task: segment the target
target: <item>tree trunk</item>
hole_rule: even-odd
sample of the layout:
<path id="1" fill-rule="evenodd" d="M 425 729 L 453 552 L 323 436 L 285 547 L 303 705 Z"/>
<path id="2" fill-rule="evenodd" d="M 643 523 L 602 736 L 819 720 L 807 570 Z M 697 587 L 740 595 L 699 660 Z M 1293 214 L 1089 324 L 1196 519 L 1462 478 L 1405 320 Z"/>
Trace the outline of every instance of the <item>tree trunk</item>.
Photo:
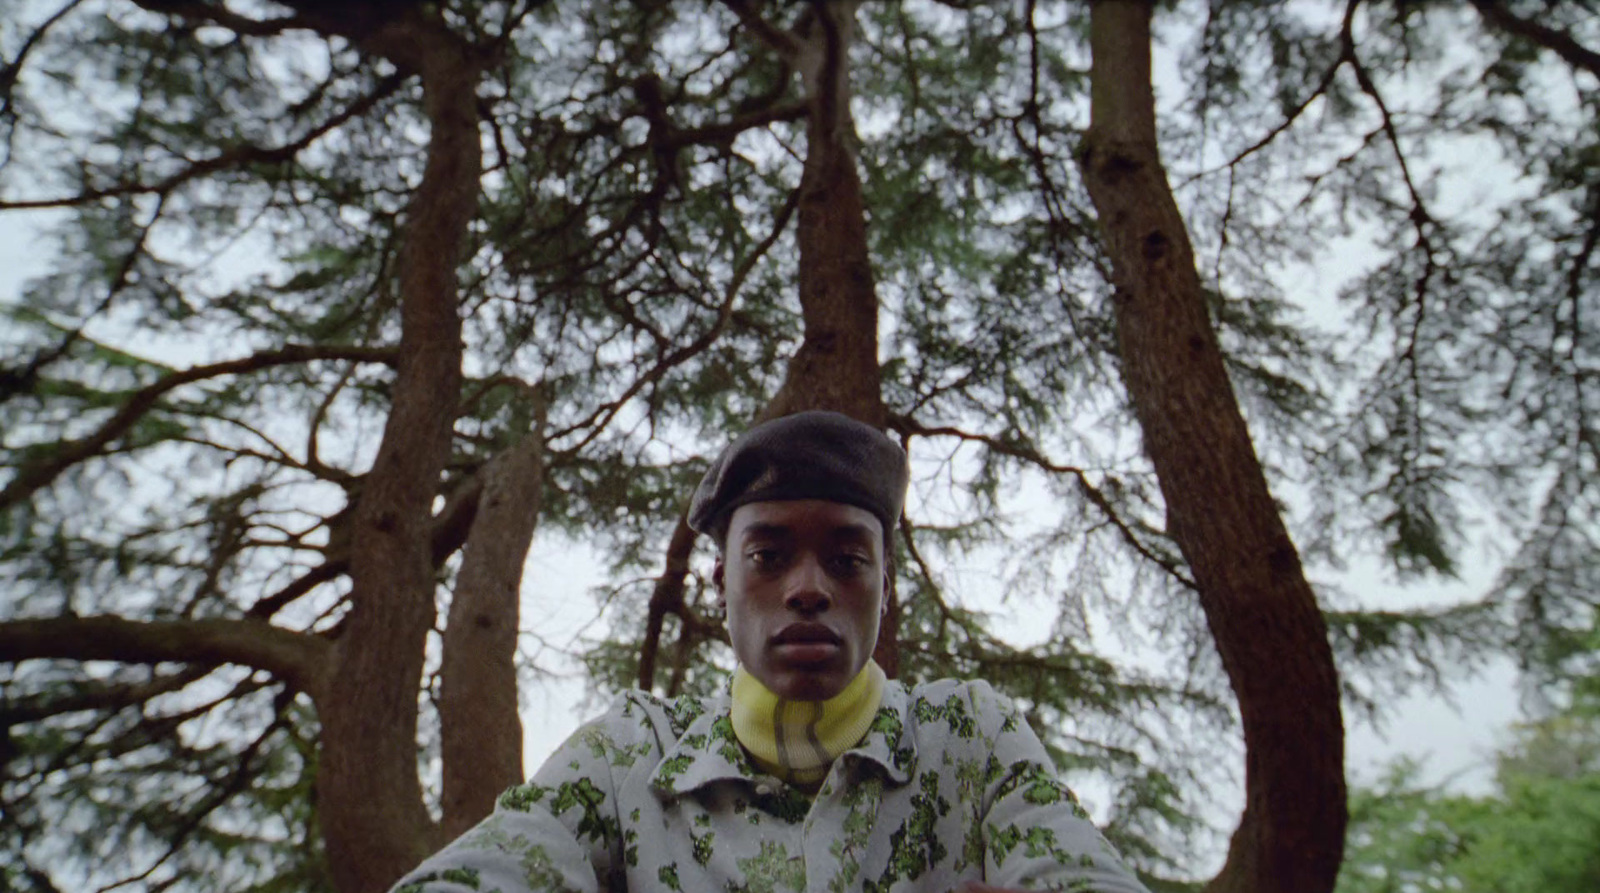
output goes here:
<path id="1" fill-rule="evenodd" d="M 848 50 L 855 30 L 856 0 L 830 0 L 816 5 L 808 34 L 778 32 L 762 21 L 755 29 L 800 72 L 809 105 L 806 158 L 802 173 L 798 211 L 799 289 L 803 328 L 803 341 L 787 367 L 784 382 L 753 424 L 815 408 L 840 412 L 882 429 L 887 424 L 878 359 L 878 303 L 869 255 L 862 190 L 854 148 L 856 136 L 849 108 Z M 665 568 L 652 593 L 640 668 L 639 686 L 653 687 L 664 614 L 682 610 L 684 582 L 695 537 L 681 518 L 669 545 Z M 873 656 L 891 678 L 898 676 L 898 606 L 891 588 L 888 611 Z M 750 22 L 756 15 L 739 4 L 735 8 Z"/>
<path id="2" fill-rule="evenodd" d="M 816 5 L 817 15 L 810 35 L 803 43 L 797 61 L 811 106 L 798 212 L 799 292 L 804 328 L 804 340 L 789 364 L 785 381 L 764 416 L 770 418 L 810 409 L 839 411 L 881 429 L 887 424 L 878 359 L 878 304 L 869 253 L 862 188 L 855 150 L 856 135 L 850 108 L 848 53 L 854 32 L 857 3 L 835 1 Z M 897 677 L 899 608 L 892 587 L 884 594 L 889 603 L 873 657 L 891 679 Z"/>
<path id="3" fill-rule="evenodd" d="M 323 737 L 318 777 L 318 812 L 336 885 L 344 893 L 376 893 L 431 852 L 436 835 L 424 805 L 417 769 L 417 702 L 426 635 L 433 624 L 435 583 L 430 544 L 431 508 L 449 452 L 459 396 L 462 353 L 456 275 L 467 225 L 475 212 L 482 159 L 476 115 L 476 86 L 481 64 L 444 28 L 415 27 L 395 37 L 415 48 L 431 133 L 423 179 L 410 205 L 400 264 L 401 343 L 398 372 L 382 442 L 358 504 L 352 541 L 350 611 L 336 649 L 324 698 L 318 705 Z"/>
<path id="4" fill-rule="evenodd" d="M 484 470 L 483 494 L 463 554 L 462 564 L 444 631 L 439 710 L 442 733 L 443 793 L 442 837 L 452 840 L 489 814 L 502 791 L 524 780 L 515 660 L 522 572 L 537 522 L 542 496 L 544 449 L 541 424 L 521 441 L 493 459 Z"/>
<path id="5" fill-rule="evenodd" d="M 1323 893 L 1332 889 L 1340 862 L 1347 818 L 1339 689 L 1324 621 L 1272 497 L 1227 377 L 1217 337 L 1210 324 L 1188 236 L 1159 159 L 1150 71 L 1152 2 L 1096 0 L 1091 9 L 1092 84 L 1091 119 L 1079 160 L 1113 264 L 1121 370 L 1167 505 L 1169 528 L 1194 571 L 1203 610 L 1239 705 L 1246 747 L 1246 806 L 1224 868 L 1208 889 L 1257 893 Z"/>
<path id="6" fill-rule="evenodd" d="M 811 33 L 802 42 L 795 62 L 801 73 L 810 106 L 807 131 L 807 153 L 802 175 L 798 213 L 799 293 L 804 329 L 803 342 L 788 366 L 786 380 L 763 415 L 766 419 L 810 409 L 833 409 L 880 428 L 886 423 L 878 361 L 878 305 L 868 251 L 862 191 L 854 148 L 856 137 L 849 107 L 848 49 L 854 33 L 855 2 L 831 2 L 819 5 Z"/>

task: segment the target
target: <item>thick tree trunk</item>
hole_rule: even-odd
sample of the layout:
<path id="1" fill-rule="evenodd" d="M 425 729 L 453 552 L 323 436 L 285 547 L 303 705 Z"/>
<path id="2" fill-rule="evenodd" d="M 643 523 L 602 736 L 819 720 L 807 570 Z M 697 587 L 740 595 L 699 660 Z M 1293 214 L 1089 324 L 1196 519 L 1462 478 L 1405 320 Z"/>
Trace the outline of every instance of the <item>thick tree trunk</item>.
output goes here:
<path id="1" fill-rule="evenodd" d="M 1166 501 L 1169 527 L 1191 565 L 1211 632 L 1239 703 L 1246 746 L 1246 806 L 1223 870 L 1208 889 L 1257 893 L 1324 893 L 1335 885 L 1347 819 L 1339 690 L 1324 621 L 1271 495 L 1226 373 L 1217 337 L 1210 324 L 1188 236 L 1159 159 L 1150 71 L 1152 2 L 1096 0 L 1091 13 L 1092 76 L 1091 123 L 1079 160 L 1113 262 L 1116 318 L 1123 375 Z"/>
<path id="2" fill-rule="evenodd" d="M 815 5 L 808 34 L 778 32 L 741 3 L 728 3 L 801 73 L 808 103 L 807 152 L 801 180 L 798 214 L 799 290 L 803 327 L 803 341 L 788 365 L 784 382 L 754 423 L 806 410 L 822 409 L 840 412 L 882 429 L 887 423 L 878 358 L 878 303 L 869 255 L 862 190 L 854 148 L 856 136 L 849 108 L 848 52 L 855 28 L 856 0 L 833 0 Z M 638 683 L 647 689 L 653 686 L 664 614 L 682 610 L 684 582 L 695 538 L 681 518 L 668 548 L 665 570 L 652 593 Z M 898 674 L 898 607 L 891 589 L 889 613 L 882 626 L 874 657 L 892 679 Z"/>
<path id="3" fill-rule="evenodd" d="M 442 735 L 443 791 L 442 836 L 453 839 L 488 815 L 501 791 L 524 780 L 515 659 L 523 567 L 537 523 L 542 496 L 544 453 L 541 430 L 536 430 L 491 461 L 483 472 L 483 493 L 466 545 L 444 632 L 439 710 Z"/>
<path id="4" fill-rule="evenodd" d="M 424 806 L 417 768 L 417 703 L 426 634 L 433 625 L 435 580 L 430 547 L 431 508 L 449 452 L 460 389 L 462 349 L 456 275 L 467 225 L 475 212 L 482 161 L 476 114 L 476 86 L 481 64 L 446 29 L 399 24 L 391 40 L 413 52 L 422 83 L 431 133 L 423 179 L 410 205 L 400 264 L 402 328 L 398 374 L 383 438 L 357 510 L 351 550 L 351 610 L 336 649 L 319 715 L 323 729 L 318 779 L 318 809 L 335 883 L 343 893 L 376 893 L 432 851 L 436 834 Z"/>
<path id="5" fill-rule="evenodd" d="M 797 58 L 811 107 L 798 213 L 799 289 L 805 336 L 787 371 L 786 379 L 764 416 L 775 417 L 812 408 L 839 411 L 881 429 L 887 424 L 878 359 L 878 302 L 869 254 L 862 188 L 855 151 L 856 134 L 850 111 L 848 52 L 854 34 L 856 1 L 818 4 L 816 21 Z M 891 679 L 898 676 L 898 607 L 892 587 L 885 597 L 890 601 L 873 657 Z"/>
<path id="6" fill-rule="evenodd" d="M 885 423 L 878 358 L 878 305 L 868 250 L 862 190 L 854 148 L 856 137 L 849 107 L 848 49 L 854 33 L 855 2 L 820 3 L 811 32 L 801 43 L 796 59 L 811 106 L 807 130 L 807 154 L 802 174 L 798 215 L 799 293 L 804 329 L 804 340 L 789 364 L 785 381 L 763 416 L 770 418 L 810 409 L 831 409 L 882 428 Z"/>

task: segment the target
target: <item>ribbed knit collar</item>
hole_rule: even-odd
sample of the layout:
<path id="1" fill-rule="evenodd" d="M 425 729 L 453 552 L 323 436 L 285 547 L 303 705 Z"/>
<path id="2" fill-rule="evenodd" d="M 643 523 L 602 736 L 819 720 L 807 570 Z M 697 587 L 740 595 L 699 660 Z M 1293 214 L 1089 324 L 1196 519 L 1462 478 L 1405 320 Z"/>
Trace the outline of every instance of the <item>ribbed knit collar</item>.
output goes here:
<path id="1" fill-rule="evenodd" d="M 735 671 L 731 692 L 731 718 L 735 736 L 760 768 L 792 784 L 807 788 L 820 784 L 834 760 L 862 740 L 874 720 L 883 695 L 885 674 L 871 659 L 862 670 L 837 696 L 825 701 L 798 701 L 781 699 L 741 666 Z"/>

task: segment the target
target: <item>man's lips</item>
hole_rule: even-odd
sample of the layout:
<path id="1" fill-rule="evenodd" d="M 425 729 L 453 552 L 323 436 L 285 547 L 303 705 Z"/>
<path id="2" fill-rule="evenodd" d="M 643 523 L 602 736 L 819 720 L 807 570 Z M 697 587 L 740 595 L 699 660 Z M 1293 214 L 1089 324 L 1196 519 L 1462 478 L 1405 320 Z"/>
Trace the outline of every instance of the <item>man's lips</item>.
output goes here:
<path id="1" fill-rule="evenodd" d="M 801 622 L 785 627 L 770 640 L 773 649 L 781 659 L 793 665 L 823 665 L 833 660 L 841 650 L 843 639 L 826 625 L 809 622 Z"/>
<path id="2" fill-rule="evenodd" d="M 842 637 L 825 625 L 813 622 L 798 622 L 785 627 L 771 639 L 773 645 L 796 644 L 827 644 L 838 645 L 842 643 Z"/>

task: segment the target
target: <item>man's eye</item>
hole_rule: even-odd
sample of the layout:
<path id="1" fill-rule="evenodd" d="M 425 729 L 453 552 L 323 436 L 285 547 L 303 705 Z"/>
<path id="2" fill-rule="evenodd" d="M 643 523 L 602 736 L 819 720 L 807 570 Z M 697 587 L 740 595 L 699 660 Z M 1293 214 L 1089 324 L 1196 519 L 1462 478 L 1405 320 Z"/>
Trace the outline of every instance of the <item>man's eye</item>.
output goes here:
<path id="1" fill-rule="evenodd" d="M 767 567 L 774 566 L 782 559 L 779 551 L 775 549 L 764 548 L 748 550 L 746 554 L 749 561 L 757 567 Z"/>
<path id="2" fill-rule="evenodd" d="M 871 560 L 864 556 L 856 554 L 845 554 L 835 558 L 834 562 L 838 573 L 845 574 L 858 574 L 867 568 Z"/>

